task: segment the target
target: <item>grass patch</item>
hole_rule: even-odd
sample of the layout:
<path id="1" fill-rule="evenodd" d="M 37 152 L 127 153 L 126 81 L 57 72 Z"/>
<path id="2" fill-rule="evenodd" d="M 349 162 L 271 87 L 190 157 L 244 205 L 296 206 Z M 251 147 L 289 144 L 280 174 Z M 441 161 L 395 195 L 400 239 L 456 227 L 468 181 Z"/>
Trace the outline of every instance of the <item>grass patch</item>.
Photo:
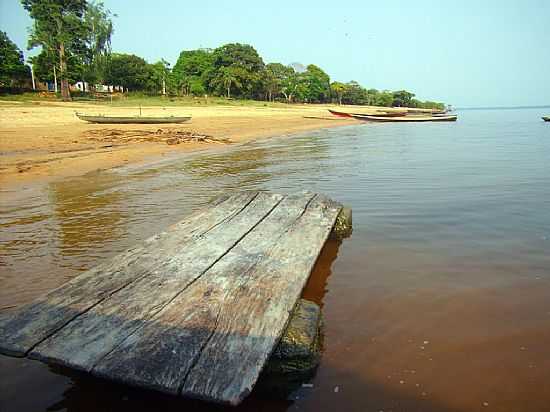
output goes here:
<path id="1" fill-rule="evenodd" d="M 114 107 L 132 107 L 141 106 L 174 107 L 183 106 L 187 107 L 192 106 L 200 107 L 211 106 L 259 107 L 273 107 L 282 108 L 294 106 L 281 102 L 270 102 L 253 100 L 237 99 L 229 99 L 222 97 L 214 96 L 206 98 L 202 97 L 182 96 L 151 96 L 143 93 L 135 92 L 128 93 L 108 95 L 110 94 L 72 93 L 72 102 L 80 102 L 101 105 L 111 105 Z M 62 102 L 60 95 L 49 92 L 27 92 L 19 94 L 10 94 L 0 95 L 0 102 L 15 102 L 31 104 L 38 104 L 41 102 Z"/>

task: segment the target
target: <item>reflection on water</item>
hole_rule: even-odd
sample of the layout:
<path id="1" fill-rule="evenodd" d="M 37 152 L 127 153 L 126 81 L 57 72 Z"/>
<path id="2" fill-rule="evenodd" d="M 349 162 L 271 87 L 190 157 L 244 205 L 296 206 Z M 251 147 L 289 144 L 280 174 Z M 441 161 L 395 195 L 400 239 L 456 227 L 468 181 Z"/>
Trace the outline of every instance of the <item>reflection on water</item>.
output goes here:
<path id="1" fill-rule="evenodd" d="M 175 222 L 224 192 L 241 189 L 288 191 L 305 189 L 322 192 L 353 207 L 354 227 L 352 241 L 328 242 L 317 265 L 320 275 L 311 278 L 304 295 L 325 307 L 325 353 L 315 381 L 293 402 L 266 400 L 254 395 L 241 410 L 350 410 L 459 411 L 488 410 L 546 410 L 550 400 L 550 298 L 550 127 L 539 120 L 537 110 L 463 112 L 457 124 L 381 124 L 347 127 L 231 147 L 220 152 L 206 151 L 189 157 L 168 159 L 145 167 L 126 167 L 114 172 L 95 174 L 16 194 L 3 193 L 0 203 L 0 308 L 21 304 Z M 0 357 L 0 407 L 1 411 L 68 410 L 221 410 L 217 406 L 180 400 L 67 373 L 35 362 Z M 21 396 L 22 389 L 35 388 L 34 396 Z"/>
<path id="2" fill-rule="evenodd" d="M 92 179 L 86 177 L 60 182 L 52 183 L 49 187 L 50 200 L 54 208 L 53 218 L 57 225 L 59 245 L 56 247 L 61 255 L 69 261 L 71 256 L 77 256 L 89 253 L 90 248 L 99 245 L 103 246 L 111 240 L 120 237 L 124 230 L 124 213 L 119 205 L 124 201 L 124 193 L 116 189 L 116 185 L 122 180 L 119 176 L 106 174 L 96 176 Z M 89 222 L 93 222 L 93 226 L 89 226 Z"/>

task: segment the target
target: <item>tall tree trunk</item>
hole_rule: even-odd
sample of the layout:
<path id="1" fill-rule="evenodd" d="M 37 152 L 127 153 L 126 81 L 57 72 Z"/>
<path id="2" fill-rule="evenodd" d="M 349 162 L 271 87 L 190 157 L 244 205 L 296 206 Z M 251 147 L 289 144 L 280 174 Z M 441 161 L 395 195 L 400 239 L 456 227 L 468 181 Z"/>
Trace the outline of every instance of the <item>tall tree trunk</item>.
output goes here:
<path id="1" fill-rule="evenodd" d="M 230 86 L 228 86 L 227 89 L 227 97 L 229 100 L 230 96 Z"/>
<path id="2" fill-rule="evenodd" d="M 68 80 L 67 77 L 67 67 L 64 43 L 61 42 L 59 46 L 60 71 L 61 87 L 61 93 L 63 101 L 70 101 L 71 99 Z"/>
<path id="3" fill-rule="evenodd" d="M 54 85 L 54 91 L 57 95 L 58 90 L 57 81 L 56 67 L 54 63 L 53 67 Z"/>

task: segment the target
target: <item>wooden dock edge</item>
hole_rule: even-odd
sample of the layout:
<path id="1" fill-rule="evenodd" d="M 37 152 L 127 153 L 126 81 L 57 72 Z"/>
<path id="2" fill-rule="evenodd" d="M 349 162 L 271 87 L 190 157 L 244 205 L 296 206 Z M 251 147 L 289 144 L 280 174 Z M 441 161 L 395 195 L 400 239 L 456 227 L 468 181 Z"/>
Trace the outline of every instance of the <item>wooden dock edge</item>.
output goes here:
<path id="1" fill-rule="evenodd" d="M 278 369 L 294 369 L 289 375 L 295 378 L 299 375 L 304 382 L 303 373 L 314 373 L 320 361 L 320 351 L 322 336 L 322 331 L 321 310 L 318 304 L 312 302 L 308 302 L 300 298 L 301 292 L 298 286 L 294 299 L 298 298 L 293 308 L 291 302 L 285 310 L 286 316 L 290 315 L 285 326 L 278 331 L 279 341 L 273 339 L 273 345 L 271 355 L 266 352 L 267 360 L 264 356 L 263 361 L 268 361 L 264 366 L 268 365 L 277 352 L 279 357 Z M 324 244 L 329 240 L 340 240 L 349 237 L 352 232 L 352 213 L 351 208 L 344 206 L 340 203 L 331 200 L 322 195 L 310 194 L 317 203 L 315 208 L 309 213 L 309 229 L 314 231 L 318 230 L 324 240 Z M 288 343 L 293 341 L 297 333 L 303 333 L 311 338 L 308 348 L 304 351 L 303 340 L 301 348 L 288 349 Z M 0 353 L 12 356 L 28 356 L 27 351 L 21 354 L 17 353 L 9 353 L 6 349 L 5 345 L 0 345 Z M 231 196 L 221 196 L 213 201 L 210 205 L 215 205 L 222 204 L 225 200 L 233 198 Z M 312 329 L 312 323 L 304 322 L 304 311 L 309 312 L 315 323 Z M 248 393 L 245 391 L 234 398 L 235 402 L 230 401 L 229 404 L 238 404 Z M 201 214 L 197 213 L 195 221 L 189 221 L 194 224 L 204 231 L 200 218 Z M 208 397 L 195 396 L 199 399 L 204 399 L 216 402 L 225 403 L 228 399 L 216 399 Z M 293 355 L 286 357 L 281 355 L 281 353 L 293 353 Z M 298 230 L 287 232 L 291 234 L 302 233 Z M 291 267 L 287 275 L 296 270 L 296 267 Z M 325 215 L 325 221 L 315 222 Z M 294 248 L 293 255 L 301 255 L 295 251 L 300 249 Z M 281 350 L 282 345 L 286 345 L 287 349 Z M 255 381 L 249 387 L 250 391 L 254 386 Z M 213 227 L 218 227 L 224 229 L 218 223 Z M 322 244 L 317 254 L 318 260 Z M 263 192 L 257 192 L 252 198 Z M 330 217 L 326 217 L 325 213 L 330 213 Z M 133 248 L 129 251 L 140 250 L 140 249 Z M 311 276 L 311 267 L 308 273 L 310 274 L 305 276 Z M 282 252 L 286 252 L 287 249 L 281 248 Z M 45 363 L 54 363 L 63 364 L 53 361 Z M 89 309 L 83 309 L 87 314 Z M 296 356 L 301 351 L 303 355 Z M 322 241 L 320 235 L 316 237 Z M 74 365 L 71 369 L 78 369 Z M 0 332 L 2 332 L 1 324 L 0 322 Z M 208 226 L 208 231 L 213 232 Z M 247 205 L 252 202 L 246 199 L 248 201 Z M 34 315 L 36 311 L 30 313 Z M 317 315 L 311 315 L 313 313 L 317 313 Z M 211 238 L 215 235 L 210 234 Z M 304 282 L 301 289 L 305 286 Z M 262 370 L 261 366 L 258 373 Z M 127 383 L 121 380 L 117 381 Z M 153 238 L 157 239 L 158 235 Z M 312 334 L 312 330 L 316 332 Z M 244 217 L 242 219 L 244 223 Z"/>
<path id="2" fill-rule="evenodd" d="M 285 398 L 314 376 L 321 359 L 321 353 L 323 342 L 323 316 L 321 307 L 316 303 L 300 298 L 297 302 L 287 325 L 279 342 L 264 368 L 257 385 L 259 391 L 277 398 Z M 329 237 L 332 240 L 342 240 L 351 236 L 352 232 L 352 209 L 346 206 L 342 206 Z"/>

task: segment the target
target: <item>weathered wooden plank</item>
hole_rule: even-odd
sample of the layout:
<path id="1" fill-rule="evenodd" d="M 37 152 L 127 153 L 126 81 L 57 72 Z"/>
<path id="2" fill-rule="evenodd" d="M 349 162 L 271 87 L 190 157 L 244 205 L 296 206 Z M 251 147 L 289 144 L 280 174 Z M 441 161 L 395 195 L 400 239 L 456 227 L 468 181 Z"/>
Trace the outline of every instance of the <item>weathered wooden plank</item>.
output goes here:
<path id="1" fill-rule="evenodd" d="M 209 209 L 202 210 L 188 217 L 181 222 L 174 225 L 164 232 L 151 237 L 141 245 L 130 249 L 114 258 L 87 271 L 70 281 L 15 312 L 3 314 L 0 318 L 0 353 L 16 356 L 23 356 L 32 348 L 52 334 L 72 319 L 86 311 L 112 294 L 152 271 L 156 267 L 159 260 L 163 261 L 189 242 L 203 235 L 222 223 L 234 217 L 240 212 L 256 197 L 258 193 L 243 193 L 221 199 Z"/>
<path id="2" fill-rule="evenodd" d="M 199 279 L 176 298 L 154 317 L 147 321 L 143 327 L 138 329 L 95 366 L 92 372 L 99 376 L 174 394 L 179 393 L 186 377 L 204 347 L 216 331 L 217 324 L 222 312 L 226 310 L 226 306 L 235 304 L 233 300 L 240 290 L 245 290 L 250 279 L 249 274 L 269 250 L 278 242 L 284 242 L 286 234 L 300 218 L 313 198 L 314 194 L 300 194 L 285 197 L 273 212 L 244 237 L 237 245 Z"/>
<path id="3" fill-rule="evenodd" d="M 133 283 L 111 295 L 67 324 L 60 330 L 34 348 L 29 354 L 31 358 L 58 363 L 78 369 L 88 371 L 134 331 L 144 326 L 145 322 L 161 310 L 223 256 L 276 207 L 283 196 L 259 193 L 247 206 L 243 211 L 230 220 L 221 223 L 171 255 L 163 256 L 162 260 L 157 259 L 155 268 Z"/>
<path id="4" fill-rule="evenodd" d="M 270 249 L 264 252 L 264 258 L 246 274 L 248 281 L 225 298 L 225 303 L 216 320 L 216 327 L 187 377 L 182 388 L 182 395 L 195 397 L 218 402 L 225 402 L 236 405 L 250 393 L 263 367 L 283 333 L 291 312 L 305 285 L 320 251 L 331 231 L 341 206 L 320 196 L 313 200 L 304 213 L 286 233 L 284 238 Z"/>

